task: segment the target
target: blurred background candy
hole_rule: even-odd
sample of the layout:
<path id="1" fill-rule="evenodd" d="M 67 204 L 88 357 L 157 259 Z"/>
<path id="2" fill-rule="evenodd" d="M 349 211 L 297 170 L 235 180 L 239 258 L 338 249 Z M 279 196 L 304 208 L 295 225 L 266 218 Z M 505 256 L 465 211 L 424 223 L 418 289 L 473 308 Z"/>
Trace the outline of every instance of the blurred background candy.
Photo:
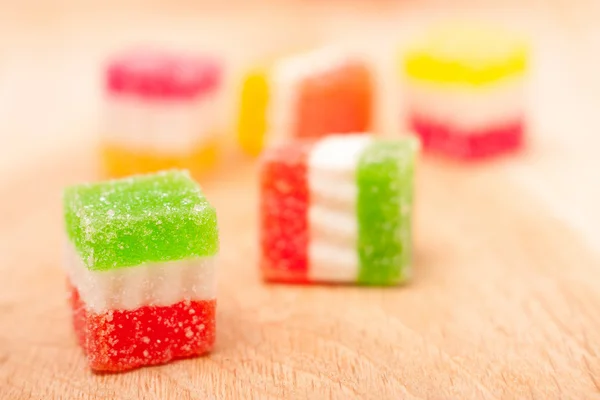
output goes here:
<path id="1" fill-rule="evenodd" d="M 403 76 L 406 106 L 403 111 L 408 125 L 422 140 L 424 149 L 457 158 L 470 159 L 482 158 L 516 150 L 522 145 L 525 128 L 525 102 L 524 83 L 529 61 L 529 49 L 525 39 L 512 32 L 482 23 L 463 21 L 434 27 L 411 44 L 401 57 L 401 72 Z"/>
<path id="2" fill-rule="evenodd" d="M 295 54 L 253 69 L 245 76 L 242 89 L 238 125 L 238 137 L 243 150 L 252 155 L 258 154 L 264 146 L 296 138 L 315 138 L 335 133 L 367 132 L 372 126 L 373 101 L 374 95 L 372 71 L 364 59 L 345 51 L 326 47 L 321 49 Z"/>
<path id="3" fill-rule="evenodd" d="M 217 131 L 216 114 L 218 105 L 216 101 L 222 78 L 222 65 L 213 57 L 173 53 L 163 50 L 131 50 L 109 61 L 105 74 L 106 110 L 102 128 L 101 153 L 106 176 L 117 177 L 174 168 L 187 169 L 197 177 L 214 165 L 217 159 L 222 133 Z"/>

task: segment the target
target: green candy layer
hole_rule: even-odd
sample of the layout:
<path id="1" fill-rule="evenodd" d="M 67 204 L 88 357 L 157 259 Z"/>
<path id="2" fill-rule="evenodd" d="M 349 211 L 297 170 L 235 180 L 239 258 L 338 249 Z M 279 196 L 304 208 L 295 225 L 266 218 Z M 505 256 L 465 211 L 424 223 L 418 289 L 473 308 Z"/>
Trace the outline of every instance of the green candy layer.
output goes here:
<path id="1" fill-rule="evenodd" d="M 87 268 L 91 270 L 105 270 L 138 265 L 151 262 L 162 262 L 214 255 L 218 252 L 219 244 L 216 211 L 208 202 L 197 185 L 185 171 L 167 171 L 154 174 L 131 177 L 126 179 L 74 186 L 65 189 L 63 198 L 64 216 L 68 237 L 78 252 Z"/>
<path id="2" fill-rule="evenodd" d="M 360 264 L 358 282 L 364 284 L 382 285 L 402 282 L 409 278 L 412 248 L 411 237 L 414 166 L 419 143 L 410 137 L 402 140 L 377 140 L 370 143 L 361 156 L 356 174 L 358 190 L 357 206 L 358 230 L 358 249 Z"/>

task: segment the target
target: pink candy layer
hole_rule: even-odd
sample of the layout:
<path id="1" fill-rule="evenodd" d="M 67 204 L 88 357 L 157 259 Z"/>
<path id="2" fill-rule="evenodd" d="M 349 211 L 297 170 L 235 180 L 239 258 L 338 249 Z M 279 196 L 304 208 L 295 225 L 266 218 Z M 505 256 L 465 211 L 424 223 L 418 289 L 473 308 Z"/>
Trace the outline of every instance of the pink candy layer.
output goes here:
<path id="1" fill-rule="evenodd" d="M 177 55 L 162 51 L 140 50 L 116 57 L 109 64 L 106 71 L 106 89 L 109 94 L 127 94 L 149 99 L 189 99 L 213 90 L 220 84 L 222 70 L 221 65 L 211 58 Z"/>
<path id="2" fill-rule="evenodd" d="M 518 119 L 504 123 L 491 125 L 483 129 L 466 131 L 458 129 L 447 123 L 442 123 L 423 117 L 413 115 L 410 119 L 410 128 L 420 137 L 424 151 L 442 153 L 448 156 L 463 159 L 480 159 L 514 151 L 523 146 L 523 136 L 525 124 L 522 119 Z"/>

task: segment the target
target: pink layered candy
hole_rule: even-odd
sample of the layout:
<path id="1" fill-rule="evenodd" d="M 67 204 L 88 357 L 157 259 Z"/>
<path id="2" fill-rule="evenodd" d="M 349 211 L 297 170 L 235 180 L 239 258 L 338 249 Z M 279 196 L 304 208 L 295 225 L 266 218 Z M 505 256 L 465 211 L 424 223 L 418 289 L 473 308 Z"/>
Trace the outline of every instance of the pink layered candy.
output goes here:
<path id="1" fill-rule="evenodd" d="M 105 72 L 105 90 L 106 100 L 101 143 L 101 153 L 104 171 L 108 177 L 120 177 L 171 169 L 187 169 L 197 178 L 215 166 L 220 153 L 222 132 L 216 111 L 218 90 L 220 86 L 222 67 L 215 59 L 204 56 L 192 56 L 152 50 L 139 50 L 120 55 L 111 60 Z"/>

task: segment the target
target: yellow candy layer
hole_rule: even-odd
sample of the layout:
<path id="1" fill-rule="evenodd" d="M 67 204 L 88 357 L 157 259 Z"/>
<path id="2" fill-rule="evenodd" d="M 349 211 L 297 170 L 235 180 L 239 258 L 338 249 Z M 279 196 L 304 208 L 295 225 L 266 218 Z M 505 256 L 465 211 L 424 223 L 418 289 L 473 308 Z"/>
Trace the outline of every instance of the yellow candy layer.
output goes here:
<path id="1" fill-rule="evenodd" d="M 252 71 L 245 77 L 242 89 L 238 123 L 238 140 L 243 150 L 250 155 L 255 156 L 261 153 L 265 143 L 265 137 L 267 129 L 267 110 L 269 98 L 268 70 L 265 68 Z"/>
<path id="2" fill-rule="evenodd" d="M 268 117 L 268 105 L 271 96 L 270 81 L 269 77 L 277 66 L 279 62 L 294 55 L 306 53 L 310 48 L 301 46 L 274 52 L 263 58 L 244 78 L 242 85 L 242 90 L 237 125 L 237 131 L 238 141 L 243 151 L 251 156 L 255 156 L 259 155 L 267 143 Z"/>
<path id="3" fill-rule="evenodd" d="M 217 160 L 219 152 L 219 144 L 216 139 L 211 142 L 205 143 L 184 155 L 174 155 L 162 154 L 156 151 L 136 151 L 117 145 L 106 143 L 101 146 L 101 155 L 104 172 L 107 178 L 117 178 L 142 173 L 148 173 L 168 169 L 188 169 L 194 177 L 199 177 L 212 167 L 213 167 Z"/>
<path id="4" fill-rule="evenodd" d="M 506 77 L 517 76 L 526 72 L 529 53 L 529 48 L 526 42 L 519 37 L 505 31 L 482 26 L 466 25 L 449 25 L 431 31 L 424 37 L 413 45 L 404 56 L 402 62 L 402 68 L 405 75 L 413 79 L 441 83 L 479 85 L 487 84 Z"/>

